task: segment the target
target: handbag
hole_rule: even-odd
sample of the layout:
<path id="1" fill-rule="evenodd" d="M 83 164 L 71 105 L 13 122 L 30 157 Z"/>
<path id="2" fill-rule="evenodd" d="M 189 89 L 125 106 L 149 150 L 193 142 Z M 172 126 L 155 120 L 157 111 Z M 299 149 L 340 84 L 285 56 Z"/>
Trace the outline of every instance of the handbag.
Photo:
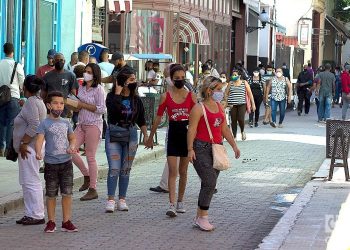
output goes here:
<path id="1" fill-rule="evenodd" d="M 11 90 L 9 86 L 7 85 L 2 85 L 0 88 L 0 107 L 1 107 L 8 103 L 11 99 Z M 17 64 L 19 63 L 15 62 L 11 78 L 10 85 L 12 84 L 14 77 L 14 76 L 16 72 Z"/>
<path id="2" fill-rule="evenodd" d="M 18 158 L 18 154 L 15 150 L 13 146 L 13 141 L 11 138 L 10 144 L 7 151 L 6 155 L 6 159 L 11 161 L 16 162 Z"/>
<path id="3" fill-rule="evenodd" d="M 129 128 L 126 128 L 111 124 L 109 124 L 109 132 L 110 142 L 113 142 L 111 143 L 117 142 L 125 145 L 125 144 L 129 143 L 130 139 L 130 132 Z"/>
<path id="4" fill-rule="evenodd" d="M 203 103 L 201 103 L 203 114 L 210 138 L 212 142 L 213 165 L 213 168 L 218 170 L 220 171 L 227 170 L 230 166 L 228 155 L 225 146 L 221 144 L 215 144 L 213 140 L 213 137 L 209 124 L 205 108 Z"/>

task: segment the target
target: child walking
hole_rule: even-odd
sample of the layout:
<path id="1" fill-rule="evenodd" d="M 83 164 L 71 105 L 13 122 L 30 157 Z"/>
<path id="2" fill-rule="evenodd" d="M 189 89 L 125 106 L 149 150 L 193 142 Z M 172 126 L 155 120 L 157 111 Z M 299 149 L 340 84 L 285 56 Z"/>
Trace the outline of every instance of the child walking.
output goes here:
<path id="1" fill-rule="evenodd" d="M 55 217 L 56 199 L 58 195 L 58 190 L 59 188 L 62 196 L 62 207 L 63 219 L 61 231 L 68 232 L 77 232 L 78 230 L 71 222 L 72 188 L 73 190 L 73 169 L 71 155 L 72 154 L 76 153 L 76 141 L 70 122 L 60 117 L 64 109 L 64 103 L 63 94 L 60 92 L 49 92 L 46 102 L 46 105 L 50 112 L 47 118 L 42 121 L 39 126 L 35 148 L 37 160 L 42 160 L 42 147 L 45 139 L 45 152 L 44 161 L 45 165 L 44 172 L 48 220 L 44 231 L 47 233 L 53 233 L 56 229 Z"/>

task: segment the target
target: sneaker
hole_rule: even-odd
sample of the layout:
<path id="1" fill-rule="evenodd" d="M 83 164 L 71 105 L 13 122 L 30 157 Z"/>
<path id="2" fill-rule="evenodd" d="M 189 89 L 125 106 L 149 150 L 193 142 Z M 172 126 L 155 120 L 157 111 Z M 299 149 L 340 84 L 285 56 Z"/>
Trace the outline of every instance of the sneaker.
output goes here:
<path id="1" fill-rule="evenodd" d="M 243 132 L 241 134 L 242 139 L 241 137 L 242 141 L 244 141 L 246 140 L 246 134 L 247 133 Z"/>
<path id="2" fill-rule="evenodd" d="M 269 122 L 263 121 L 263 125 L 265 125 L 269 124 Z"/>
<path id="3" fill-rule="evenodd" d="M 199 228 L 200 230 L 205 231 L 210 231 L 214 230 L 214 226 L 213 225 L 209 223 L 208 216 L 202 216 L 197 218 L 196 218 L 194 222 L 194 226 Z"/>
<path id="4" fill-rule="evenodd" d="M 129 210 L 127 205 L 124 199 L 119 199 L 118 203 L 117 204 L 117 210 L 122 211 L 127 211 Z"/>
<path id="5" fill-rule="evenodd" d="M 56 226 L 55 222 L 54 222 L 51 220 L 49 220 L 46 225 L 46 228 L 43 230 L 47 233 L 54 233 L 56 230 Z"/>
<path id="6" fill-rule="evenodd" d="M 278 128 L 283 128 L 283 126 L 284 125 L 280 124 L 279 123 Z"/>
<path id="7" fill-rule="evenodd" d="M 170 192 L 166 190 L 159 186 L 155 187 L 151 187 L 149 190 L 154 192 L 163 193 L 168 193 Z"/>
<path id="8" fill-rule="evenodd" d="M 44 218 L 42 219 L 36 219 L 31 217 L 27 217 L 27 219 L 22 221 L 22 225 L 36 225 L 45 224 L 45 220 Z"/>
<path id="9" fill-rule="evenodd" d="M 106 213 L 113 213 L 115 209 L 115 201 L 113 200 L 108 200 L 106 204 L 106 205 L 105 209 Z"/>
<path id="10" fill-rule="evenodd" d="M 31 217 L 23 216 L 21 219 L 17 220 L 16 219 L 16 224 L 23 224 L 23 221 L 27 220 L 27 219 Z"/>
<path id="11" fill-rule="evenodd" d="M 70 220 L 66 221 L 68 222 L 62 222 L 62 226 L 61 231 L 64 232 L 78 232 L 78 229 L 74 226 Z"/>
<path id="12" fill-rule="evenodd" d="M 184 207 L 184 203 L 183 202 L 179 202 L 178 200 L 176 208 L 176 212 L 181 213 L 185 213 L 186 211 Z"/>
<path id="13" fill-rule="evenodd" d="M 172 204 L 171 203 L 166 213 L 167 216 L 172 217 L 176 217 L 177 215 L 177 213 L 174 205 Z"/>
<path id="14" fill-rule="evenodd" d="M 270 125 L 274 128 L 276 128 L 276 124 L 274 122 L 270 122 Z"/>
<path id="15" fill-rule="evenodd" d="M 249 124 L 250 128 L 253 128 L 253 122 L 251 121 L 249 121 Z"/>
<path id="16" fill-rule="evenodd" d="M 299 110 L 298 112 L 298 116 L 301 116 L 301 112 Z"/>

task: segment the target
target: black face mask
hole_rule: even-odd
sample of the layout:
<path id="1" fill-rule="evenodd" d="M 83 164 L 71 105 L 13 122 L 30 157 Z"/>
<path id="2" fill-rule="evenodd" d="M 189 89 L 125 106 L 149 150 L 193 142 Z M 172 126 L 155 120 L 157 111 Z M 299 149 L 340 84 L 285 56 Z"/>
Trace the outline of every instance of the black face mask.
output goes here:
<path id="1" fill-rule="evenodd" d="M 185 84 L 185 80 L 174 80 L 174 86 L 179 89 L 183 88 Z"/>
<path id="2" fill-rule="evenodd" d="M 55 65 L 55 69 L 60 71 L 61 70 L 62 70 L 64 66 L 64 62 L 62 61 L 57 61 L 56 63 L 55 61 L 54 67 Z"/>
<path id="3" fill-rule="evenodd" d="M 127 86 L 130 91 L 134 91 L 137 87 L 137 83 L 135 82 L 133 83 L 129 83 Z"/>
<path id="4" fill-rule="evenodd" d="M 304 72 L 307 72 L 307 69 L 304 69 Z"/>

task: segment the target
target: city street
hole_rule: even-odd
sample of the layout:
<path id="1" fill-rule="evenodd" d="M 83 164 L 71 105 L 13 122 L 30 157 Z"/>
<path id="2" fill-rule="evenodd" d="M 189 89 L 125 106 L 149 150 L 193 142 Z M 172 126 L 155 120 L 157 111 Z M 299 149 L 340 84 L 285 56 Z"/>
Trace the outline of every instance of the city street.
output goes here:
<path id="1" fill-rule="evenodd" d="M 192 166 L 189 167 L 189 175 L 185 201 L 187 212 L 172 220 L 165 216 L 168 199 L 168 195 L 149 192 L 149 187 L 158 185 L 165 157 L 140 163 L 134 166 L 131 176 L 127 200 L 130 212 L 116 212 L 108 215 L 104 211 L 106 196 L 106 181 L 98 183 L 99 199 L 87 202 L 78 201 L 81 195 L 77 190 L 74 195 L 73 210 L 73 221 L 79 229 L 78 233 L 67 234 L 59 231 L 50 235 L 44 234 L 43 230 L 44 226 L 18 226 L 14 221 L 22 216 L 22 209 L 15 210 L 0 218 L 0 238 L 2 249 L 47 249 L 54 246 L 55 249 L 104 249 L 125 247 L 129 249 L 255 249 L 261 241 L 272 229 L 323 161 L 325 157 L 325 125 L 316 123 L 315 105 L 311 107 L 311 115 L 298 117 L 296 112 L 287 112 L 284 129 L 276 129 L 266 126 L 251 129 L 247 128 L 247 141 L 238 141 L 242 154 L 240 160 L 233 160 L 231 169 L 220 174 L 218 181 L 218 193 L 214 196 L 210 210 L 210 217 L 217 228 L 214 232 L 208 233 L 192 228 L 192 221 L 195 215 L 200 182 Z M 338 118 L 340 108 L 332 109 L 332 116 Z M 57 208 L 57 221 L 61 222 L 61 209 Z M 232 150 L 228 150 L 233 159 Z"/>

